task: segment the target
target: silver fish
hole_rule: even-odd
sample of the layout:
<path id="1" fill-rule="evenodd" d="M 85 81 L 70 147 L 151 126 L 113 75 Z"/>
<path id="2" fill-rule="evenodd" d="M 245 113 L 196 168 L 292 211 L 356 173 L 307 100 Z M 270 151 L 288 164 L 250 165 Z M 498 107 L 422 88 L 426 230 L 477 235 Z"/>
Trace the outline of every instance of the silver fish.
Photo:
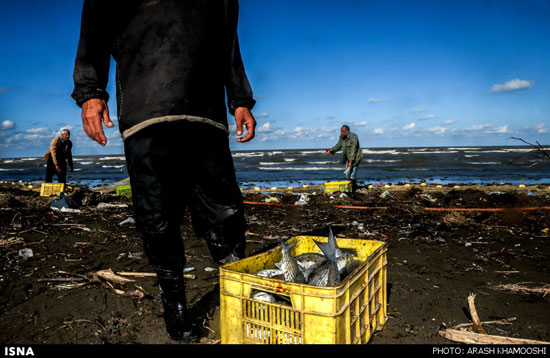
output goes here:
<path id="1" fill-rule="evenodd" d="M 277 300 L 275 298 L 272 294 L 262 291 L 258 291 L 252 294 L 252 298 L 256 300 L 261 301 L 272 303 L 273 303 Z"/>
<path id="2" fill-rule="evenodd" d="M 317 262 L 326 260 L 326 259 L 323 254 L 319 253 L 304 253 L 297 256 L 296 255 L 296 259 L 300 262 L 304 263 L 305 262 L 310 262 L 317 263 Z"/>
<path id="3" fill-rule="evenodd" d="M 272 278 L 277 278 L 275 279 L 283 278 L 283 271 L 282 271 L 278 269 L 266 269 L 256 272 L 256 275 L 261 277 Z"/>
<path id="4" fill-rule="evenodd" d="M 305 283 L 306 281 L 301 271 L 296 258 L 291 255 L 290 250 L 297 244 L 295 243 L 287 245 L 281 240 L 281 253 L 282 251 L 281 269 L 284 274 L 285 281 L 289 282 L 300 283 Z"/>
<path id="5" fill-rule="evenodd" d="M 340 275 L 336 258 L 335 240 L 330 240 L 326 243 L 314 240 L 314 241 L 328 259 L 328 262 L 322 266 L 319 270 L 315 272 L 308 283 L 312 285 L 318 286 L 329 287 L 337 286 L 340 282 Z"/>
<path id="6" fill-rule="evenodd" d="M 336 261 L 338 268 L 339 273 L 343 273 L 346 266 L 348 262 L 348 260 L 351 255 L 346 252 L 345 252 L 338 247 L 337 243 L 333 234 L 331 228 L 329 228 L 328 243 L 331 247 L 334 247 Z"/>

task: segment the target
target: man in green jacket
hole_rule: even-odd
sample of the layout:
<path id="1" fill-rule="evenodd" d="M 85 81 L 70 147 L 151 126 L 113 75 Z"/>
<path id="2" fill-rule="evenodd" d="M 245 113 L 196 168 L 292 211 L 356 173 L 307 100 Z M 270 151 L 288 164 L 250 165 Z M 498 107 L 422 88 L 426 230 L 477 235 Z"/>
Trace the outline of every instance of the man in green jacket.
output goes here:
<path id="1" fill-rule="evenodd" d="M 343 153 L 342 164 L 346 164 L 345 174 L 347 179 L 351 180 L 353 191 L 356 187 L 356 178 L 358 167 L 363 155 L 359 142 L 358 137 L 356 134 L 350 132 L 350 127 L 344 124 L 341 128 L 341 135 L 336 145 L 330 149 L 325 150 L 325 155 L 337 153 L 341 149 Z"/>

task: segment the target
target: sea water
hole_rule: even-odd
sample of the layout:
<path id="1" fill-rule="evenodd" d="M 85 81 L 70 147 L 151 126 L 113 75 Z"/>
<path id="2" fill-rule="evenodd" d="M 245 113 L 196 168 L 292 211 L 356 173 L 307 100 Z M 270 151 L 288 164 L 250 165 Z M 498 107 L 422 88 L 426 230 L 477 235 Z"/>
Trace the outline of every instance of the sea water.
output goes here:
<path id="1" fill-rule="evenodd" d="M 529 185 L 550 183 L 550 161 L 538 151 L 528 146 L 480 147 L 427 147 L 405 148 L 363 148 L 363 159 L 360 165 L 357 176 L 358 184 L 415 183 L 424 182 L 442 184 L 524 184 Z M 324 149 L 296 149 L 294 150 L 271 150 L 239 151 L 233 152 L 233 160 L 239 185 L 243 187 L 280 187 L 310 185 L 317 185 L 327 181 L 345 180 L 344 174 L 345 166 L 341 164 L 342 152 L 326 156 Z M 128 177 L 124 155 L 74 156 L 74 172 L 68 172 L 68 182 L 75 185 L 87 185 L 91 187 L 115 183 Z M 0 181 L 42 182 L 45 176 L 46 162 L 41 156 L 30 158 L 0 158 Z"/>

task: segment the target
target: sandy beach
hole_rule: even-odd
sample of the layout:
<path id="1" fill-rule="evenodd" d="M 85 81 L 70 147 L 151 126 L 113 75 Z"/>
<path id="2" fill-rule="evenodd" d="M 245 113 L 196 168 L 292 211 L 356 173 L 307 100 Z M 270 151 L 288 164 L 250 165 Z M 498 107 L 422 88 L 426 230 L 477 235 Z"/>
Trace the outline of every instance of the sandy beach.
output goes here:
<path id="1" fill-rule="evenodd" d="M 468 303 L 468 294 L 476 294 L 475 307 L 481 322 L 494 322 L 483 324 L 484 334 L 550 342 L 550 186 L 422 186 L 412 185 L 362 187 L 355 193 L 323 193 L 316 187 L 269 190 L 243 190 L 246 207 L 248 256 L 270 249 L 278 245 L 278 239 L 302 235 L 326 236 L 329 226 L 340 237 L 383 241 L 388 244 L 387 277 L 388 319 L 384 328 L 373 335 L 370 344 L 453 344 L 440 333 L 472 321 Z M 0 341 L 4 344 L 178 344 L 165 333 L 158 287 L 142 248 L 141 240 L 132 222 L 131 200 L 114 194 L 112 186 L 85 193 L 76 191 L 68 194 L 83 204 L 76 212 L 58 212 L 49 207 L 58 197 L 40 197 L 38 186 L 0 183 Z M 204 318 L 201 343 L 216 344 L 220 342 L 219 287 L 218 265 L 211 260 L 205 243 L 194 235 L 187 214 L 182 230 L 186 245 L 188 273 L 188 300 L 195 314 Z M 100 279 L 106 269 L 133 281 L 124 283 Z M 307 193 L 307 205 L 295 205 L 302 195 Z M 32 257 L 25 258 L 23 249 L 32 249 Z"/>

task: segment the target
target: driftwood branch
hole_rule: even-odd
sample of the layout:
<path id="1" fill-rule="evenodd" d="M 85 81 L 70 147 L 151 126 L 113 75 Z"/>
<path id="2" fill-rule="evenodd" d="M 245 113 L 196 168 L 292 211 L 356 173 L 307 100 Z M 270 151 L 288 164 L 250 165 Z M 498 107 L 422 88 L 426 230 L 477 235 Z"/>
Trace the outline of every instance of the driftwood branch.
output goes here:
<path id="1" fill-rule="evenodd" d="M 528 142 L 524 140 L 521 138 L 513 137 L 509 137 L 512 139 L 518 140 L 524 143 L 529 145 L 533 148 L 539 152 L 548 159 L 550 160 L 550 153 L 545 150 L 541 144 L 537 141 L 535 142 L 537 143 L 536 145 Z"/>
<path id="2" fill-rule="evenodd" d="M 532 340 L 491 335 L 486 334 L 482 326 L 484 324 L 508 324 L 516 319 L 515 317 L 502 320 L 481 322 L 478 317 L 474 302 L 476 294 L 470 294 L 468 297 L 468 303 L 470 312 L 472 319 L 471 323 L 457 325 L 450 329 L 443 330 L 438 332 L 442 337 L 455 342 L 471 344 L 550 344 L 550 342 Z M 464 328 L 466 328 L 475 330 L 479 332 L 472 332 Z"/>
<path id="3" fill-rule="evenodd" d="M 480 320 L 478 316 L 474 301 L 476 296 L 475 294 L 470 294 L 468 297 L 468 302 L 471 318 L 472 316 L 472 327 L 475 332 L 479 333 L 486 334 L 485 330 L 483 328 Z"/>
<path id="4" fill-rule="evenodd" d="M 519 293 L 528 294 L 542 294 L 543 297 L 550 293 L 550 285 L 545 285 L 541 287 L 537 287 L 531 288 L 521 284 L 523 283 L 519 283 L 515 284 L 509 284 L 494 286 L 489 286 L 489 288 L 499 290 L 504 290 L 511 291 Z"/>
<path id="5" fill-rule="evenodd" d="M 505 325 L 510 324 L 517 319 L 516 317 L 512 317 L 510 318 L 498 320 L 480 322 L 481 325 L 500 324 Z M 453 329 L 457 330 L 463 328 L 472 326 L 473 323 L 462 323 L 464 324 L 459 324 L 452 327 Z"/>
<path id="6" fill-rule="evenodd" d="M 472 344 L 539 344 L 537 345 L 546 344 L 550 344 L 550 342 L 531 340 L 498 336 L 492 335 L 482 334 L 466 331 L 452 329 L 448 329 L 444 331 L 439 331 L 439 334 L 445 338 L 456 342 Z"/>

